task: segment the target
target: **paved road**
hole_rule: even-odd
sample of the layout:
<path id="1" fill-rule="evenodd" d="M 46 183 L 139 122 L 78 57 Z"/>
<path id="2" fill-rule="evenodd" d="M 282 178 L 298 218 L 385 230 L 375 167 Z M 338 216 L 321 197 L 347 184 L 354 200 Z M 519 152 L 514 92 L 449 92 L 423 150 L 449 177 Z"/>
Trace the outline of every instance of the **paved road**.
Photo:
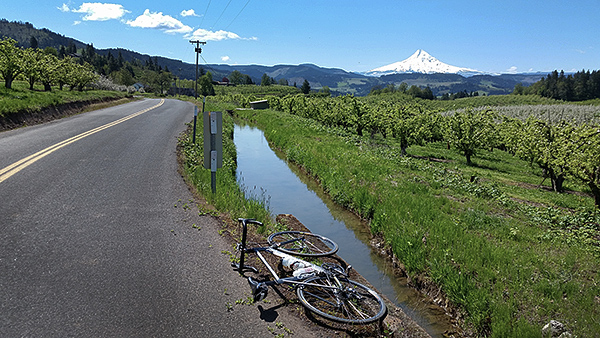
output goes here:
<path id="1" fill-rule="evenodd" d="M 172 100 L 145 100 L 88 113 L 42 125 L 0 133 L 0 337 L 172 337 L 262 337 L 273 336 L 266 326 L 276 326 L 263 320 L 256 306 L 235 305 L 235 300 L 244 299 L 249 295 L 247 283 L 228 267 L 228 256 L 221 252 L 232 248 L 218 235 L 219 221 L 198 214 L 197 210 L 182 207 L 192 197 L 178 174 L 175 154 L 176 138 L 193 116 L 192 104 Z M 18 162 L 39 152 L 30 162 Z M 286 318 L 282 310 L 276 322 Z M 296 331 L 300 337 L 309 333 Z"/>

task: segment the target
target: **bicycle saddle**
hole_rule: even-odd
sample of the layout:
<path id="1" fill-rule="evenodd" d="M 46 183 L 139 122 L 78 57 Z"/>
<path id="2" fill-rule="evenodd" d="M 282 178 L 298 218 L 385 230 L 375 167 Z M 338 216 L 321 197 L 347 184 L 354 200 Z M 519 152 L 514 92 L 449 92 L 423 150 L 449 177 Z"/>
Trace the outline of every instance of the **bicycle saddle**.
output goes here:
<path id="1" fill-rule="evenodd" d="M 263 283 L 259 282 L 255 280 L 251 277 L 248 277 L 248 283 L 249 283 L 252 290 L 252 291 L 254 302 L 258 302 L 262 300 L 267 297 L 268 291 L 268 287 Z"/>

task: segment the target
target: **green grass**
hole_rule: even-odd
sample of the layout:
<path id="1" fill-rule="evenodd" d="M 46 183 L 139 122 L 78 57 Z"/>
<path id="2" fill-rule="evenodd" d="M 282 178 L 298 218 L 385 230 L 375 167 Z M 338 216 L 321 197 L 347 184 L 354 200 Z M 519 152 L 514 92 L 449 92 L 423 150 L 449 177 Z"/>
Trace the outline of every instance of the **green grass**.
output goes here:
<path id="1" fill-rule="evenodd" d="M 243 218 L 254 218 L 266 224 L 272 223 L 271 215 L 267 209 L 265 201 L 258 198 L 248 199 L 238 185 L 236 177 L 236 150 L 233 141 L 233 133 L 234 125 L 232 117 L 224 112 L 223 117 L 223 167 L 217 170 L 216 181 L 216 193 L 212 193 L 211 182 L 211 170 L 203 168 L 203 115 L 199 114 L 197 121 L 196 143 L 192 142 L 191 131 L 181 136 L 179 140 L 179 147 L 184 157 L 184 168 L 186 176 L 197 189 L 200 194 L 205 197 L 208 202 L 222 212 L 228 213 L 232 219 Z M 205 111 L 222 111 L 235 108 L 234 106 L 207 102 Z"/>
<path id="2" fill-rule="evenodd" d="M 23 111 L 36 112 L 44 108 L 61 104 L 79 101 L 86 101 L 107 98 L 119 98 L 127 96 L 127 93 L 109 91 L 93 90 L 78 92 L 80 91 L 60 90 L 55 86 L 51 92 L 44 92 L 42 87 L 36 86 L 33 91 L 29 90 L 29 85 L 21 81 L 14 81 L 12 89 L 8 89 L 1 85 L 0 88 L 0 117 L 4 117 L 10 114 Z"/>
<path id="3" fill-rule="evenodd" d="M 512 336 L 541 336 L 541 327 L 553 318 L 562 322 L 577 336 L 596 336 L 600 334 L 600 271 L 598 261 L 600 257 L 598 229 L 586 222 L 600 220 L 584 187 L 573 185 L 568 186 L 574 193 L 558 194 L 534 187 L 541 182 L 540 170 L 501 151 L 483 152 L 474 158 L 475 166 L 467 166 L 462 156 L 440 144 L 409 148 L 408 153 L 422 157 L 401 157 L 398 144 L 391 140 L 362 138 L 334 128 L 327 128 L 313 121 L 270 110 L 235 112 L 241 117 L 259 124 L 270 142 L 285 152 L 286 156 L 316 177 L 336 202 L 359 213 L 370 221 L 372 232 L 383 236 L 412 278 L 439 286 L 449 300 L 465 314 L 466 324 L 479 334 L 497 337 Z M 430 157 L 445 161 L 429 161 Z"/>

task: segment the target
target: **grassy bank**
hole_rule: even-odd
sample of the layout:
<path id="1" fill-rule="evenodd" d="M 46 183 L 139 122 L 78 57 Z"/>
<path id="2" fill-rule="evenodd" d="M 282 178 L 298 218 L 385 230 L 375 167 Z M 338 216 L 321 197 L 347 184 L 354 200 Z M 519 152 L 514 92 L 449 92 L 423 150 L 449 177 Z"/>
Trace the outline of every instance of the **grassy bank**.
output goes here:
<path id="1" fill-rule="evenodd" d="M 238 115 L 261 126 L 268 140 L 318 179 L 334 200 L 369 219 L 373 233 L 384 238 L 416 284 L 439 287 L 449 301 L 463 312 L 466 325 L 480 335 L 503 337 L 541 336 L 541 327 L 552 319 L 562 321 L 573 334 L 580 336 L 596 336 L 600 334 L 600 274 L 597 261 L 599 257 L 598 216 L 594 211 L 592 199 L 577 186 L 570 186 L 571 193 L 557 194 L 536 187 L 542 179 L 539 172 L 525 162 L 499 151 L 489 152 L 477 158 L 475 166 L 466 166 L 461 156 L 447 149 L 445 143 L 411 148 L 409 153 L 418 156 L 400 157 L 399 145 L 390 140 L 364 138 L 333 128 L 326 128 L 312 121 L 283 113 L 267 111 L 237 111 Z"/>
<path id="2" fill-rule="evenodd" d="M 48 107 L 68 103 L 80 101 L 90 101 L 108 98 L 120 98 L 130 95 L 122 92 L 98 90 L 78 91 L 62 90 L 54 89 L 50 92 L 44 92 L 42 87 L 35 87 L 33 91 L 29 90 L 29 86 L 25 82 L 19 81 L 14 81 L 12 90 L 0 85 L 0 117 L 5 117 L 11 114 L 25 111 L 32 112 L 36 112 Z"/>
<path id="3" fill-rule="evenodd" d="M 232 117 L 228 113 L 223 113 L 223 163 L 222 168 L 218 169 L 216 177 L 216 193 L 212 193 L 211 182 L 211 172 L 203 167 L 203 124 L 202 113 L 198 114 L 197 125 L 196 142 L 192 143 L 192 134 L 191 130 L 181 136 L 179 140 L 179 150 L 184 159 L 183 168 L 185 176 L 204 198 L 221 212 L 229 214 L 231 219 L 244 218 L 255 218 L 266 224 L 273 223 L 271 216 L 266 207 L 265 202 L 259 199 L 247 199 L 237 183 L 236 176 L 236 150 L 233 141 L 233 135 L 234 125 Z M 215 104 L 207 103 L 206 111 L 224 111 L 235 107 L 225 104 Z"/>

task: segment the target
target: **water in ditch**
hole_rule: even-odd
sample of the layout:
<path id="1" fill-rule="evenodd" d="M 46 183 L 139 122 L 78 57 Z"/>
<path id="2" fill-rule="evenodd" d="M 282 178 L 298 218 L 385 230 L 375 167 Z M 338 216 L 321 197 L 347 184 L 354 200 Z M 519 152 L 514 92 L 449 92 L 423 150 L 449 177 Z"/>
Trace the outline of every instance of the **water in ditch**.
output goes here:
<path id="1" fill-rule="evenodd" d="M 429 333 L 433 337 L 442 337 L 445 331 L 453 329 L 450 320 L 441 308 L 434 306 L 419 293 L 408 285 L 405 279 L 395 277 L 390 263 L 376 254 L 369 245 L 370 235 L 368 228 L 356 215 L 335 204 L 322 189 L 316 181 L 301 171 L 293 164 L 287 162 L 284 155 L 271 149 L 261 130 L 247 125 L 236 125 L 234 131 L 234 142 L 237 148 L 237 177 L 239 184 L 245 189 L 246 194 L 265 199 L 272 214 L 292 214 L 312 231 L 333 239 L 340 247 L 338 254 L 363 276 L 379 291 L 384 294 Z"/>

